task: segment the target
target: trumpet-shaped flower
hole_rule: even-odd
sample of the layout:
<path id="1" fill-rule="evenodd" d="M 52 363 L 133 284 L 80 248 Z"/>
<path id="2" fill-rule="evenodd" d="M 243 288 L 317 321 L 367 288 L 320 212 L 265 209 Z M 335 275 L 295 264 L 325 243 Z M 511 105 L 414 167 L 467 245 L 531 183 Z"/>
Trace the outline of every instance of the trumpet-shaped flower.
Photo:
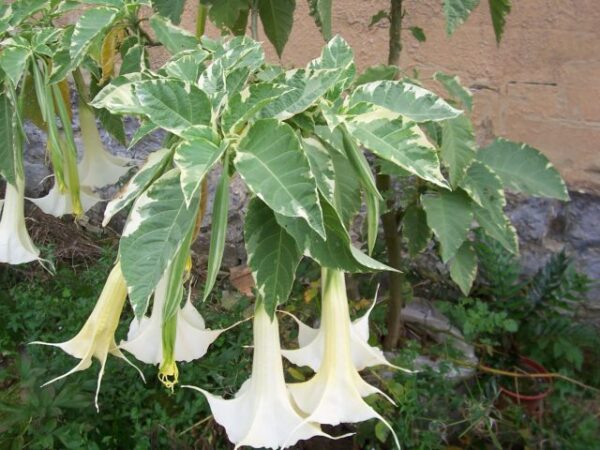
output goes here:
<path id="1" fill-rule="evenodd" d="M 169 270 L 158 283 L 154 297 L 154 302 L 151 315 L 140 320 L 134 319 L 131 323 L 126 340 L 121 342 L 119 347 L 134 355 L 136 359 L 148 364 L 162 364 L 164 359 L 162 343 L 162 332 L 163 314 L 167 295 Z M 209 347 L 221 334 L 237 324 L 227 328 L 214 330 L 206 329 L 204 320 L 188 298 L 184 307 L 179 309 L 176 316 L 176 333 L 174 351 L 174 361 L 189 362 L 205 355 Z"/>
<path id="2" fill-rule="evenodd" d="M 323 268 L 322 273 L 322 325 L 324 340 L 324 345 L 322 361 L 314 377 L 306 382 L 288 385 L 291 394 L 298 407 L 307 415 L 306 421 L 333 425 L 359 422 L 374 418 L 381 420 L 389 429 L 393 431 L 388 423 L 370 406 L 362 398 L 377 392 L 393 403 L 391 399 L 378 389 L 364 381 L 359 375 L 352 358 L 351 326 L 343 272 Z"/>
<path id="3" fill-rule="evenodd" d="M 317 329 L 311 327 L 303 323 L 295 316 L 289 313 L 285 313 L 292 317 L 298 325 L 299 329 L 298 340 L 299 348 L 292 350 L 282 350 L 282 355 L 292 363 L 299 366 L 307 366 L 317 372 L 321 364 L 325 347 L 325 330 L 323 326 Z M 362 370 L 368 367 L 379 365 L 385 365 L 396 368 L 398 367 L 388 362 L 380 348 L 368 345 L 369 333 L 369 317 L 377 301 L 373 301 L 372 305 L 366 313 L 361 317 L 357 319 L 350 324 L 350 348 L 353 364 L 358 371 Z"/>
<path id="4" fill-rule="evenodd" d="M 95 307 L 80 332 L 71 340 L 61 343 L 49 343 L 37 341 L 32 343 L 58 347 L 67 353 L 81 360 L 75 367 L 66 373 L 47 382 L 43 386 L 47 385 L 66 377 L 73 373 L 87 369 L 91 366 L 93 357 L 98 359 L 101 365 L 98 377 L 95 399 L 95 405 L 98 410 L 98 397 L 107 357 L 109 353 L 121 358 L 138 370 L 143 379 L 143 374 L 124 356 L 116 344 L 114 334 L 117 327 L 127 294 L 126 285 L 118 262 L 109 275 Z"/>
<path id="5" fill-rule="evenodd" d="M 58 217 L 69 214 L 74 214 L 75 212 L 72 204 L 71 195 L 67 192 L 61 192 L 56 183 L 44 197 L 36 198 L 27 198 L 41 209 L 44 213 Z M 85 213 L 101 200 L 100 197 L 91 192 L 88 188 L 81 186 L 80 191 L 80 197 L 82 212 Z"/>
<path id="6" fill-rule="evenodd" d="M 16 187 L 7 182 L 4 205 L 1 209 L 3 213 L 0 220 L 0 262 L 12 264 L 18 264 L 30 262 L 38 259 L 39 255 L 39 251 L 33 243 L 26 229 L 24 213 L 24 180 L 17 176 L 16 183 Z"/>
<path id="7" fill-rule="evenodd" d="M 234 443 L 236 449 L 245 446 L 259 448 L 263 447 L 275 449 L 288 445 L 292 445 L 298 441 L 316 436 L 327 436 L 318 426 L 304 419 L 291 402 L 284 378 L 277 319 L 271 320 L 261 303 L 257 308 L 254 319 L 254 352 L 251 376 L 232 399 L 223 399 L 195 386 L 184 386 L 198 390 L 206 396 L 215 420 L 225 428 L 230 441 Z"/>
<path id="8" fill-rule="evenodd" d="M 131 169 L 128 160 L 112 155 L 105 150 L 100 137 L 93 112 L 85 103 L 80 102 L 79 107 L 79 112 L 81 132 L 83 144 L 83 157 L 78 165 L 80 181 L 81 186 L 86 186 L 92 189 L 104 187 L 117 181 Z"/>

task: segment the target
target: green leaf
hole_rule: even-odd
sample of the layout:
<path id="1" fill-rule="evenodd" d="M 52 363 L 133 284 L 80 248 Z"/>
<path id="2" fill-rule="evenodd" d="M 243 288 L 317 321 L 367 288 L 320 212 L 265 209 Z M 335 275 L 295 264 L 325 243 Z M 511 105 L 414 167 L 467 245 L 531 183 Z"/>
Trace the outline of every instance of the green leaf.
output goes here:
<path id="1" fill-rule="evenodd" d="M 510 13 L 511 9 L 511 0 L 489 0 L 490 13 L 495 34 L 497 43 L 499 44 L 503 35 L 506 22 L 506 16 Z"/>
<path id="2" fill-rule="evenodd" d="M 256 197 L 250 201 L 245 219 L 244 230 L 244 237 L 248 260 L 248 265 L 251 269 L 256 285 L 258 297 L 263 300 L 268 314 L 273 317 L 277 306 L 282 304 L 288 299 L 294 282 L 296 269 L 302 257 L 302 253 L 298 248 L 295 241 L 277 222 L 273 211 L 265 204 Z"/>
<path id="3" fill-rule="evenodd" d="M 270 103 L 290 90 L 282 86 L 264 83 L 254 84 L 244 90 L 233 95 L 228 102 L 226 107 L 223 112 L 221 121 L 223 130 L 227 132 L 235 132 L 236 129 L 258 114 L 258 112 Z"/>
<path id="4" fill-rule="evenodd" d="M 14 138 L 15 129 L 13 119 L 15 116 L 15 110 L 7 94 L 3 91 L 0 96 L 0 142 L 3 142 L 0 146 L 0 173 L 6 180 L 9 184 L 16 185 L 16 176 Z"/>
<path id="5" fill-rule="evenodd" d="M 149 154 L 145 163 L 126 185 L 107 205 L 104 213 L 103 226 L 107 225 L 115 214 L 128 206 L 152 184 L 164 171 L 171 159 L 172 153 L 169 149 L 161 149 Z"/>
<path id="6" fill-rule="evenodd" d="M 474 159 L 476 154 L 476 146 L 475 137 L 470 119 L 464 115 L 442 122 L 442 134 L 441 157 L 448 169 L 451 186 L 456 187 L 462 178 Z"/>
<path id="7" fill-rule="evenodd" d="M 369 255 L 371 255 L 375 246 L 379 231 L 380 205 L 378 197 L 369 191 L 366 191 L 365 197 L 367 208 L 367 250 Z"/>
<path id="8" fill-rule="evenodd" d="M 487 147 L 478 151 L 478 159 L 492 169 L 500 178 L 506 188 L 531 195 L 552 198 L 567 201 L 569 197 L 566 186 L 559 173 L 543 154 L 537 150 L 525 144 L 518 143 L 499 138 Z"/>
<path id="9" fill-rule="evenodd" d="M 444 13 L 446 20 L 446 30 L 448 35 L 453 34 L 457 27 L 466 21 L 472 12 L 479 4 L 480 0 L 443 0 L 443 7 Z"/>
<path id="10" fill-rule="evenodd" d="M 400 120 L 376 119 L 370 122 L 349 122 L 347 125 L 350 132 L 355 139 L 378 156 L 391 162 L 419 177 L 443 187 L 447 187 L 447 183 L 442 175 L 437 154 L 414 123 L 403 125 Z"/>
<path id="11" fill-rule="evenodd" d="M 176 25 L 180 23 L 181 18 L 185 4 L 185 0 L 151 0 L 152 6 L 154 10 L 164 17 L 168 18 Z"/>
<path id="12" fill-rule="evenodd" d="M 281 57 L 285 46 L 288 40 L 293 24 L 293 16 L 296 4 L 294 0 L 258 0 L 258 9 L 262 24 L 266 35 L 269 40 L 274 46 L 279 57 Z"/>
<path id="13" fill-rule="evenodd" d="M 426 40 L 426 36 L 423 29 L 419 27 L 415 26 L 409 28 L 410 31 L 413 37 L 419 42 L 425 42 Z"/>
<path id="14" fill-rule="evenodd" d="M 220 159 L 227 147 L 223 144 L 219 145 L 214 139 L 198 137 L 189 141 L 185 141 L 178 145 L 175 150 L 174 160 L 175 164 L 181 171 L 181 185 L 185 198 L 186 203 L 189 205 L 191 201 L 196 195 L 202 181 L 211 169 Z"/>
<path id="15" fill-rule="evenodd" d="M 309 13 L 313 18 L 323 37 L 328 42 L 332 36 L 332 0 L 308 0 L 309 8 Z"/>
<path id="16" fill-rule="evenodd" d="M 249 0 L 212 0 L 209 12 L 210 20 L 219 28 L 223 31 L 230 32 L 235 35 L 239 35 L 244 34 L 246 29 L 250 5 Z"/>
<path id="17" fill-rule="evenodd" d="M 469 295 L 471 288 L 476 277 L 478 264 L 476 254 L 470 242 L 466 241 L 460 247 L 450 262 L 449 265 L 450 274 L 453 281 L 458 285 L 465 296 Z"/>
<path id="18" fill-rule="evenodd" d="M 276 213 L 289 217 L 299 217 L 305 219 L 311 227 L 321 236 L 325 235 L 322 214 L 317 194 L 316 183 L 311 173 L 308 161 L 300 146 L 299 140 L 291 127 L 274 119 L 264 119 L 256 122 L 239 144 L 235 160 L 236 168 L 252 192 L 264 201 Z"/>
<path id="19" fill-rule="evenodd" d="M 371 258 L 351 245 L 351 241 L 347 231 L 336 212 L 328 202 L 323 200 L 322 204 L 326 233 L 326 238 L 324 239 L 308 226 L 305 221 L 276 214 L 277 221 L 294 239 L 301 250 L 308 256 L 318 262 L 321 266 L 350 272 L 369 272 L 375 270 L 395 270 Z"/>
<path id="20" fill-rule="evenodd" d="M 136 200 L 120 241 L 119 253 L 123 274 L 127 283 L 131 303 L 136 317 L 141 318 L 147 309 L 149 298 L 160 279 L 185 239 L 190 228 L 194 226 L 198 208 L 198 201 L 193 201 L 191 207 L 187 209 L 181 189 L 178 170 L 173 169 L 160 177 Z"/>
<path id="21" fill-rule="evenodd" d="M 381 65 L 377 65 L 369 67 L 360 75 L 359 75 L 355 81 L 355 85 L 358 86 L 369 83 L 382 80 L 395 80 L 400 72 L 399 68 L 396 66 L 380 64 Z"/>
<path id="22" fill-rule="evenodd" d="M 5 73 L 15 88 L 17 87 L 27 67 L 31 54 L 31 50 L 25 47 L 17 46 L 6 46 L 0 53 L 0 67 Z"/>
<path id="23" fill-rule="evenodd" d="M 425 212 L 421 207 L 415 205 L 411 205 L 406 208 L 402 218 L 402 233 L 407 241 L 407 247 L 411 256 L 414 257 L 425 249 L 431 238 L 432 233 L 427 223 L 427 218 Z"/>
<path id="24" fill-rule="evenodd" d="M 355 176 L 347 176 L 354 170 L 346 157 L 337 151 L 333 150 L 314 137 L 309 137 L 302 140 L 302 147 L 308 158 L 311 170 L 315 177 L 319 191 L 323 197 L 332 205 L 341 218 L 344 225 L 348 226 L 352 218 L 360 209 L 361 201 L 360 182 Z"/>
<path id="25" fill-rule="evenodd" d="M 454 108 L 435 94 L 421 87 L 405 82 L 383 80 L 360 85 L 350 97 L 350 106 L 363 102 L 374 104 L 400 114 L 416 122 L 435 121 L 449 119 L 461 115 L 461 111 Z"/>
<path id="26" fill-rule="evenodd" d="M 473 102 L 473 97 L 471 92 L 461 84 L 458 76 L 453 76 L 440 72 L 436 72 L 433 77 L 436 80 L 441 83 L 451 97 L 460 101 L 460 102 L 469 112 L 472 110 Z"/>
<path id="27" fill-rule="evenodd" d="M 72 67 L 78 66 L 83 59 L 85 55 L 96 39 L 104 36 L 106 31 L 118 16 L 118 11 L 112 8 L 102 7 L 95 8 L 86 10 L 81 16 L 76 24 L 71 38 L 70 53 Z"/>
<path id="28" fill-rule="evenodd" d="M 184 50 L 197 48 L 198 44 L 198 40 L 192 34 L 181 28 L 175 26 L 169 21 L 157 15 L 155 15 L 150 18 L 150 24 L 155 34 L 158 41 L 163 44 L 172 55 Z"/>
<path id="29" fill-rule="evenodd" d="M 139 82 L 135 87 L 135 91 L 143 112 L 153 123 L 170 132 L 179 135 L 198 125 L 209 125 L 211 120 L 211 105 L 207 95 L 196 86 L 175 80 L 161 79 Z"/>
<path id="30" fill-rule="evenodd" d="M 133 74 L 137 72 L 141 72 L 144 68 L 148 67 L 148 56 L 145 47 L 142 45 L 137 44 L 128 48 L 122 58 L 122 63 L 119 71 L 119 75 Z"/>
<path id="31" fill-rule="evenodd" d="M 216 190 L 213 206 L 211 227 L 210 246 L 208 260 L 207 275 L 203 297 L 203 301 L 206 301 L 215 283 L 222 261 L 227 231 L 227 227 L 229 203 L 229 166 L 227 156 L 220 179 L 219 183 Z"/>
<path id="32" fill-rule="evenodd" d="M 442 260 L 446 263 L 453 258 L 458 250 L 466 239 L 473 217 L 472 207 L 468 197 L 460 192 L 451 192 L 446 191 L 436 194 L 430 194 L 421 196 L 421 202 L 426 213 L 428 225 L 433 231 L 440 243 Z"/>

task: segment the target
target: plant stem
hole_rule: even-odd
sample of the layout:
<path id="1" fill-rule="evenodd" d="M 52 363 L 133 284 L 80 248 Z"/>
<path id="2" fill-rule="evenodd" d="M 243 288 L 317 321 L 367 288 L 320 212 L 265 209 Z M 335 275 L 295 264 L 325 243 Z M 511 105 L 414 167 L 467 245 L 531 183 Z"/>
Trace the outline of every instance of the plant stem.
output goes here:
<path id="1" fill-rule="evenodd" d="M 192 243 L 196 239 L 199 233 L 206 210 L 208 191 L 207 177 L 205 176 L 201 182 L 200 205 L 192 240 Z M 205 33 L 208 11 L 208 6 L 200 2 L 199 4 L 196 21 L 196 38 L 200 39 Z"/>
<path id="2" fill-rule="evenodd" d="M 208 6 L 200 2 L 198 8 L 196 20 L 196 31 L 195 36 L 199 39 L 204 35 L 205 31 L 208 12 Z"/>
<path id="3" fill-rule="evenodd" d="M 389 351 L 397 347 L 401 340 L 404 333 L 401 312 L 404 305 L 404 287 L 406 279 L 403 273 L 389 272 L 390 290 L 387 315 L 387 334 L 384 340 L 384 348 Z M 382 216 L 382 223 L 389 265 L 398 270 L 402 270 L 401 241 L 398 231 L 398 223 L 393 198 L 387 198 L 387 210 Z M 402 10 L 403 0 L 391 0 L 389 41 L 388 64 L 398 66 L 402 49 L 401 32 L 403 14 Z M 383 194 L 391 191 L 391 179 L 389 175 L 378 173 L 376 179 L 378 190 Z"/>
<path id="4" fill-rule="evenodd" d="M 251 36 L 253 40 L 257 41 L 259 37 L 258 34 L 258 14 L 259 16 L 258 7 L 258 2 L 257 0 L 253 0 L 252 2 L 251 11 Z"/>

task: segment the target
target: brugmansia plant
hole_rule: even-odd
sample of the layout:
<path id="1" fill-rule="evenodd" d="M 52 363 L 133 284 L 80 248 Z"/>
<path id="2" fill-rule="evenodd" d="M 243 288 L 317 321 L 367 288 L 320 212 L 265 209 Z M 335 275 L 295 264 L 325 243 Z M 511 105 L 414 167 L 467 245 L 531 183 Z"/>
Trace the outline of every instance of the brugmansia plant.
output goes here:
<path id="1" fill-rule="evenodd" d="M 393 80 L 371 69 L 358 77 L 351 47 L 339 36 L 331 38 L 319 56 L 302 68 L 290 70 L 265 62 L 262 44 L 244 36 L 220 39 L 198 38 L 173 24 L 167 2 L 97 0 L 95 8 L 85 10 L 75 25 L 55 29 L 53 20 L 78 4 L 66 1 L 23 1 L 4 7 L 1 14 L 3 95 L 0 104 L 0 132 L 9 145 L 1 148 L 0 171 L 8 183 L 0 228 L 0 261 L 16 264 L 36 259 L 38 254 L 27 234 L 24 221 L 23 121 L 27 118 L 46 132 L 55 185 L 53 196 L 64 199 L 59 213 L 81 214 L 87 207 L 84 193 L 115 181 L 125 172 L 124 163 L 105 153 L 99 141 L 96 118 L 119 140 L 124 140 L 123 117 L 136 118 L 140 124 L 129 145 L 158 129 L 166 133 L 162 148 L 153 153 L 106 208 L 104 225 L 119 211 L 129 211 L 116 261 L 97 304 L 81 331 L 71 341 L 55 345 L 81 361 L 59 379 L 90 366 L 93 357 L 101 361 L 98 390 L 108 353 L 125 359 L 124 350 L 143 363 L 158 365 L 158 377 L 170 390 L 178 386 L 179 362 L 200 359 L 223 330 L 208 330 L 185 285 L 191 269 L 190 249 L 203 218 L 207 192 L 202 188 L 211 171 L 219 175 L 213 205 L 209 253 L 202 299 L 206 300 L 213 290 L 222 261 L 226 237 L 231 179 L 239 176 L 251 194 L 244 226 L 245 243 L 256 291 L 253 373 L 233 399 L 224 399 L 193 386 L 207 398 L 216 420 L 236 446 L 280 448 L 314 436 L 328 436 L 319 426 L 359 422 L 375 418 L 390 426 L 364 399 L 371 394 L 387 396 L 362 378 L 359 371 L 378 364 L 393 367 L 380 350 L 369 345 L 368 315 L 351 322 L 344 274 L 395 270 L 370 257 L 376 241 L 382 201 L 369 161 L 395 176 L 412 180 L 417 188 L 407 196 L 402 228 L 412 253 L 422 250 L 434 235 L 444 262 L 449 262 L 451 275 L 463 291 L 468 293 L 478 266 L 468 233 L 475 221 L 490 237 L 516 252 L 516 235 L 504 213 L 504 188 L 565 199 L 568 195 L 559 175 L 544 156 L 531 147 L 500 139 L 484 149 L 476 149 L 469 119 L 470 95 L 454 78 L 440 73 L 437 78 L 451 93 L 448 101 L 420 86 L 416 80 Z M 318 331 L 299 322 L 299 350 L 281 350 L 277 314 L 287 302 L 301 258 L 309 257 L 322 267 L 322 318 Z M 74 81 L 85 154 L 79 163 L 72 126 L 68 80 Z M 282 359 L 312 368 L 316 374 L 306 382 L 285 384 Z M 126 340 L 117 344 L 114 334 L 127 297 L 135 315 Z M 365 245 L 355 245 L 348 232 L 364 202 L 367 222 Z M 147 62 L 147 45 L 163 45 L 172 55 L 162 67 L 152 71 Z M 153 35 L 142 26 L 137 14 L 148 5 L 159 11 L 147 20 Z M 323 2 L 312 2 L 319 19 L 326 16 Z M 259 12 L 273 2 L 252 2 Z M 208 11 L 215 15 L 216 1 Z"/>

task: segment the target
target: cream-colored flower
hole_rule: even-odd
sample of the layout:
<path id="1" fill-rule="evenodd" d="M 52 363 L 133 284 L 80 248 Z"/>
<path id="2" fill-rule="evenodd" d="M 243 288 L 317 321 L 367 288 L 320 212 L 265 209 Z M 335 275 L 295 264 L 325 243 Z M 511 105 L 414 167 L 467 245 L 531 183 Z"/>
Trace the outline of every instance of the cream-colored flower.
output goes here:
<path id="1" fill-rule="evenodd" d="M 376 418 L 380 420 L 393 432 L 391 426 L 370 406 L 362 398 L 372 394 L 380 394 L 393 403 L 391 399 L 377 388 L 364 381 L 359 374 L 352 359 L 351 325 L 343 271 L 322 268 L 322 327 L 324 339 L 324 349 L 321 363 L 314 377 L 306 382 L 287 385 L 296 405 L 307 415 L 306 421 L 323 424 L 336 425 L 342 423 L 354 423 Z"/>
<path id="2" fill-rule="evenodd" d="M 80 181 L 80 185 L 94 189 L 103 187 L 115 183 L 132 168 L 128 165 L 130 161 L 113 155 L 107 152 L 102 143 L 98 130 L 94 113 L 85 103 L 79 102 L 79 114 L 81 131 L 81 135 L 83 143 L 83 156 L 78 166 Z"/>
<path id="3" fill-rule="evenodd" d="M 362 316 L 350 324 L 350 349 L 352 358 L 355 368 L 359 371 L 371 366 L 382 365 L 398 368 L 387 361 L 382 350 L 376 347 L 371 346 L 368 342 L 369 336 L 369 317 L 376 303 L 375 299 L 368 311 Z M 307 366 L 316 371 L 320 368 L 325 346 L 325 331 L 323 327 L 316 329 L 309 326 L 300 321 L 297 317 L 289 313 L 285 313 L 293 318 L 298 325 L 299 329 L 298 338 L 299 348 L 292 350 L 282 350 L 282 355 L 292 363 L 299 366 Z M 399 369 L 407 371 L 406 369 Z"/>
<path id="4" fill-rule="evenodd" d="M 118 262 L 113 268 L 109 275 L 95 307 L 80 332 L 71 340 L 61 343 L 48 343 L 38 341 L 31 343 L 58 347 L 67 353 L 81 360 L 75 367 L 66 373 L 47 382 L 43 386 L 47 385 L 66 377 L 73 373 L 87 369 L 91 366 L 93 357 L 97 359 L 101 365 L 99 373 L 95 398 L 95 405 L 98 410 L 98 396 L 105 367 L 106 360 L 109 353 L 121 358 L 138 370 L 143 379 L 143 374 L 122 353 L 116 344 L 114 336 L 127 294 L 126 285 Z"/>
<path id="5" fill-rule="evenodd" d="M 256 310 L 254 321 L 254 352 L 251 378 L 246 381 L 233 399 L 223 399 L 195 386 L 183 386 L 198 390 L 206 396 L 215 420 L 225 428 L 230 441 L 234 443 L 236 449 L 245 446 L 257 448 L 265 447 L 275 449 L 315 436 L 327 436 L 318 426 L 304 419 L 293 405 L 286 388 L 283 371 L 277 319 L 271 320 L 263 306 L 259 305 Z"/>
<path id="6" fill-rule="evenodd" d="M 151 315 L 140 320 L 134 319 L 131 323 L 126 340 L 121 342 L 119 347 L 134 355 L 136 359 L 148 364 L 163 364 L 162 332 L 163 312 L 167 294 L 169 272 L 168 270 L 159 282 L 156 288 Z M 224 332 L 232 327 L 216 330 L 206 329 L 204 320 L 193 305 L 189 297 L 185 306 L 178 311 L 176 318 L 176 334 L 174 350 L 174 360 L 188 362 L 200 358 L 206 354 L 210 345 Z"/>
<path id="7" fill-rule="evenodd" d="M 0 221 L 0 262 L 12 264 L 18 264 L 30 262 L 39 259 L 39 251 L 32 242 L 25 225 L 24 206 L 24 180 L 18 177 L 16 178 L 16 187 L 9 183 L 6 184 L 6 193 Z"/>
<path id="8" fill-rule="evenodd" d="M 55 184 L 45 196 L 38 198 L 27 198 L 45 213 L 57 217 L 61 217 L 68 214 L 75 214 L 76 212 L 73 207 L 70 192 L 61 192 L 55 182 Z M 85 213 L 102 199 L 87 188 L 81 185 L 80 190 L 80 200 L 82 208 L 82 213 Z"/>

